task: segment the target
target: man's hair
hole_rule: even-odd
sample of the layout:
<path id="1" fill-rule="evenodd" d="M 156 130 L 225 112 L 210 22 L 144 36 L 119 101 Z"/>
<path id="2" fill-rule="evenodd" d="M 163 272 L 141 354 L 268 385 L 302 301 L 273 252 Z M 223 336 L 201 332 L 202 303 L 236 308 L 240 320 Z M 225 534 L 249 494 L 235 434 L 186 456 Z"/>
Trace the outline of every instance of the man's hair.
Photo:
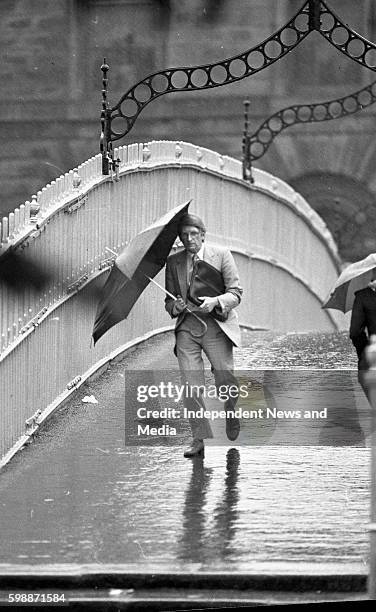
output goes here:
<path id="1" fill-rule="evenodd" d="M 184 226 L 192 226 L 196 227 L 205 233 L 206 232 L 206 228 L 201 218 L 196 215 L 187 213 L 180 219 L 178 226 L 178 233 L 179 237 L 180 237 L 183 225 Z"/>

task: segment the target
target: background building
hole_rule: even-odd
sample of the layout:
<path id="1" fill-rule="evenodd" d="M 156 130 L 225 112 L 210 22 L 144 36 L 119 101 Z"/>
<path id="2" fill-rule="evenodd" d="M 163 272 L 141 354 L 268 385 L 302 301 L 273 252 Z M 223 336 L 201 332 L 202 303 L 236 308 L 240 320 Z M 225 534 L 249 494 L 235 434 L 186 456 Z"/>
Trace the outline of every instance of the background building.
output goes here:
<path id="1" fill-rule="evenodd" d="M 148 74 L 166 67 L 207 64 L 235 55 L 256 45 L 288 21 L 303 4 L 303 0 L 1 0 L 0 5 L 0 50 L 2 61 L 2 86 L 0 90 L 0 127 L 1 131 L 0 172 L 1 183 L 0 212 L 5 215 L 59 175 L 98 152 L 101 102 L 101 66 L 104 56 L 109 64 L 109 102 L 113 106 L 129 87 Z M 141 114 L 125 143 L 164 139 L 188 141 L 240 158 L 243 123 L 243 99 L 250 99 L 250 134 L 271 114 L 291 104 L 320 102 L 344 96 L 376 80 L 376 74 L 346 57 L 315 32 L 284 58 L 261 72 L 237 83 L 206 91 L 166 95 L 154 101 Z M 292 184 L 324 218 L 338 243 L 342 257 L 346 260 L 356 259 L 376 250 L 376 223 L 374 208 L 376 191 L 375 108 L 371 106 L 351 116 L 334 121 L 290 127 L 278 136 L 267 152 L 255 165 L 271 172 Z M 328 0 L 329 6 L 351 27 L 370 40 L 376 40 L 376 6 L 372 0 Z"/>

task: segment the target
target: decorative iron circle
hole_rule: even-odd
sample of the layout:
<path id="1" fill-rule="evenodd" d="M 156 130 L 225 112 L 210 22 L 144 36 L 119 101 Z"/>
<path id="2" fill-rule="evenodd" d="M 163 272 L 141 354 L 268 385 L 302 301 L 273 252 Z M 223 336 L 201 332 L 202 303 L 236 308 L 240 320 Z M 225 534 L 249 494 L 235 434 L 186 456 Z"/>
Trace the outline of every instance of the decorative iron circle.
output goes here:
<path id="1" fill-rule="evenodd" d="M 193 91 L 218 87 L 235 82 L 257 73 L 283 57 L 298 45 L 311 31 L 316 30 L 336 48 L 351 59 L 373 71 L 376 71 L 376 45 L 362 37 L 342 22 L 323 0 L 317 0 L 317 5 L 308 0 L 288 23 L 258 45 L 240 54 L 213 64 L 166 69 L 149 75 L 130 88 L 111 109 L 107 105 L 107 77 L 108 65 L 104 62 L 103 79 L 101 126 L 101 152 L 110 151 L 112 142 L 122 138 L 130 132 L 137 118 L 148 103 L 165 94 L 184 91 Z M 250 154 L 250 160 L 259 159 L 266 151 L 277 134 L 290 125 L 335 119 L 358 111 L 375 102 L 374 84 L 345 98 L 314 105 L 292 106 L 282 110 L 265 121 L 251 138 L 247 138 L 246 153 Z M 262 129 L 262 141 L 257 137 Z"/>
<path id="2" fill-rule="evenodd" d="M 376 45 L 358 34 L 350 28 L 343 22 L 339 18 L 326 4 L 323 0 L 321 2 L 321 18 L 322 24 L 319 31 L 330 43 L 340 51 L 351 59 L 357 62 L 371 70 L 376 71 Z"/>
<path id="3" fill-rule="evenodd" d="M 257 73 L 280 59 L 301 42 L 309 33 L 309 6 L 307 2 L 297 14 L 284 26 L 260 44 L 240 54 L 213 64 L 174 68 L 160 71 L 147 76 L 128 90 L 110 111 L 110 125 L 109 132 L 111 141 L 117 140 L 129 133 L 139 115 L 145 106 L 160 96 L 169 93 L 185 91 L 193 91 L 212 88 L 232 83 Z M 112 122 L 120 116 L 124 119 L 124 127 L 121 131 L 113 129 Z"/>
<path id="4" fill-rule="evenodd" d="M 268 118 L 267 120 L 262 123 L 254 134 L 248 138 L 248 142 L 246 148 L 246 155 L 251 162 L 261 158 L 266 152 L 273 141 L 283 130 L 294 125 L 304 123 L 312 123 L 319 122 L 341 118 L 355 113 L 370 106 L 376 102 L 376 81 L 360 90 L 342 98 L 314 104 L 295 105 L 282 109 Z"/>

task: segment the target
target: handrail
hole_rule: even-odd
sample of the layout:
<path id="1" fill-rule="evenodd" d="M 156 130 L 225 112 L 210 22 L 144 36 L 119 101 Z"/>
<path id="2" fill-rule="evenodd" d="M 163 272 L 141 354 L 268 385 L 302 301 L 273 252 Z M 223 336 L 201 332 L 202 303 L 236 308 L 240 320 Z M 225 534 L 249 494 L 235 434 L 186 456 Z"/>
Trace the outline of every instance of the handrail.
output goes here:
<path id="1" fill-rule="evenodd" d="M 27 219 L 13 213 L 19 224 L 3 223 L 4 241 L 1 246 L 0 262 L 10 249 L 23 250 L 27 262 L 37 262 L 46 281 L 41 290 L 21 286 L 16 296 L 2 281 L 0 296 L 0 454 L 6 453 L 34 429 L 59 402 L 57 398 L 77 389 L 94 364 L 103 362 L 120 345 L 171 324 L 157 290 L 149 286 L 126 320 L 111 330 L 92 348 L 90 342 L 98 299 L 98 290 L 104 281 L 115 256 L 109 257 L 109 252 L 119 253 L 134 235 L 176 204 L 190 198 L 193 206 L 208 221 L 208 239 L 212 244 L 228 245 L 239 265 L 245 292 L 250 298 L 239 305 L 240 322 L 249 327 L 285 329 L 302 329 L 316 325 L 318 329 L 338 329 L 337 314 L 320 309 L 329 289 L 338 274 L 339 261 L 333 238 L 321 218 L 288 184 L 258 169 L 252 186 L 242 179 L 242 166 L 240 161 L 188 143 L 172 141 L 154 142 L 124 146 L 115 151 L 120 161 L 117 173 L 102 177 L 100 155 L 53 182 L 33 197 L 33 215 Z M 265 291 L 269 296 L 270 308 L 265 308 Z M 286 307 L 278 308 L 282 299 Z"/>
<path id="2" fill-rule="evenodd" d="M 85 203 L 85 194 L 95 186 L 107 181 L 118 182 L 121 173 L 142 169 L 146 170 L 168 164 L 191 165 L 226 176 L 235 180 L 243 180 L 241 162 L 229 156 L 225 156 L 205 148 L 181 141 L 153 141 L 148 143 L 136 143 L 117 147 L 114 152 L 119 159 L 119 167 L 116 173 L 112 172 L 110 176 L 103 176 L 101 170 L 101 155 L 98 154 L 48 184 L 28 201 L 3 218 L 0 223 L 0 258 L 10 246 L 16 247 L 28 239 L 34 239 L 52 216 L 62 209 L 67 208 L 67 213 L 72 213 Z M 307 219 L 328 244 L 328 248 L 332 251 L 334 257 L 338 258 L 337 248 L 330 233 L 321 217 L 284 181 L 262 170 L 255 169 L 255 187 L 273 191 L 274 195 L 288 196 L 295 199 Z"/>

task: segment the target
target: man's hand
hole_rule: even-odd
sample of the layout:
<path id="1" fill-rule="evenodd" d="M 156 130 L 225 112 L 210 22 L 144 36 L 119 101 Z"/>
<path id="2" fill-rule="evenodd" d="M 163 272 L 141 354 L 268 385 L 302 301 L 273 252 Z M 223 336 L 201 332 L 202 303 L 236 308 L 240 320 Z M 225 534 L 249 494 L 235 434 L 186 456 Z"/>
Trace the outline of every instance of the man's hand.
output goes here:
<path id="1" fill-rule="evenodd" d="M 218 301 L 217 297 L 210 297 L 205 296 L 197 298 L 202 301 L 202 305 L 201 303 L 200 308 L 203 312 L 207 312 L 210 313 L 217 305 L 218 307 Z"/>
<path id="2" fill-rule="evenodd" d="M 177 295 L 177 298 L 174 303 L 174 310 L 176 314 L 179 314 L 184 311 L 187 307 L 187 306 L 184 301 L 180 295 Z"/>

